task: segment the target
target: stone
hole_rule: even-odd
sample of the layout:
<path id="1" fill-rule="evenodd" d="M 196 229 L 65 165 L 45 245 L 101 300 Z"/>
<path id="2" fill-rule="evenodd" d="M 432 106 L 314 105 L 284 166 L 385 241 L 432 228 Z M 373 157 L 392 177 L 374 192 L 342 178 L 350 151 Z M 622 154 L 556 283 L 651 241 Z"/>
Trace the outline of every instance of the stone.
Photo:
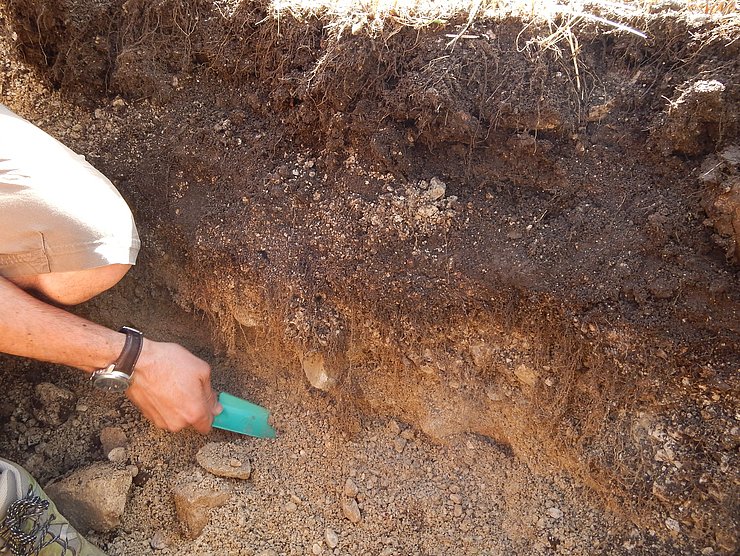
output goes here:
<path id="1" fill-rule="evenodd" d="M 339 543 L 339 539 L 337 533 L 333 529 L 326 527 L 324 534 L 324 539 L 327 545 L 331 550 L 337 547 Z"/>
<path id="2" fill-rule="evenodd" d="M 210 442 L 203 446 L 196 454 L 196 459 L 199 465 L 212 474 L 220 477 L 241 479 L 244 480 L 249 479 L 251 472 L 251 465 L 249 459 L 249 453 L 247 449 L 243 447 L 232 443 L 224 442 Z"/>
<path id="3" fill-rule="evenodd" d="M 129 472 L 109 463 L 98 462 L 75 472 L 63 479 L 45 487 L 45 491 L 55 503 L 62 514 L 80 531 L 94 530 L 102 532 L 110 531 L 118 527 L 126 505 L 128 493 L 132 483 L 132 478 Z"/>
<path id="4" fill-rule="evenodd" d="M 559 519 L 561 518 L 563 514 L 562 512 L 559 508 L 555 507 L 551 507 L 546 510 L 547 515 L 554 519 Z"/>
<path id="5" fill-rule="evenodd" d="M 390 420 L 388 423 L 387 428 L 388 432 L 393 436 L 397 436 L 401 433 L 401 429 L 398 423 L 394 420 Z"/>
<path id="6" fill-rule="evenodd" d="M 396 437 L 393 442 L 395 451 L 399 453 L 402 453 L 408 441 L 403 437 Z"/>
<path id="7" fill-rule="evenodd" d="M 461 505 L 457 504 L 454 506 L 453 515 L 456 517 L 461 517 L 463 514 L 463 509 Z"/>
<path id="8" fill-rule="evenodd" d="M 354 524 L 360 523 L 362 517 L 356 500 L 344 498 L 342 499 L 340 504 L 342 513 L 348 520 Z"/>
<path id="9" fill-rule="evenodd" d="M 112 450 L 116 448 L 126 448 L 128 444 L 127 436 L 123 429 L 119 427 L 109 426 L 102 429 L 100 433 L 100 441 L 102 446 L 103 454 L 107 457 Z"/>
<path id="10" fill-rule="evenodd" d="M 149 543 L 152 549 L 157 550 L 161 550 L 168 547 L 169 544 L 166 533 L 161 530 L 157 530 L 151 538 Z"/>
<path id="11" fill-rule="evenodd" d="M 537 375 L 535 371 L 531 368 L 524 364 L 520 364 L 515 368 L 514 373 L 518 380 L 523 384 L 531 387 L 535 384 L 537 379 Z"/>
<path id="12" fill-rule="evenodd" d="M 462 503 L 462 499 L 461 495 L 457 493 L 452 493 L 449 498 L 455 504 L 460 504 Z"/>
<path id="13" fill-rule="evenodd" d="M 122 447 L 116 447 L 109 452 L 107 456 L 109 461 L 113 463 L 121 464 L 125 463 L 128 459 L 128 455 L 126 449 Z"/>
<path id="14" fill-rule="evenodd" d="M 39 421 L 45 424 L 53 426 L 58 426 L 67 421 L 76 406 L 77 399 L 74 393 L 66 389 L 57 386 L 51 383 L 45 382 L 35 386 L 35 395 L 32 401 L 33 415 Z"/>
<path id="15" fill-rule="evenodd" d="M 269 548 L 264 550 L 263 550 L 256 555 L 258 556 L 279 556 L 278 552 L 273 549 Z"/>
<path id="16" fill-rule="evenodd" d="M 229 490 L 222 486 L 213 487 L 199 482 L 189 482 L 176 486 L 173 493 L 177 517 L 182 526 L 185 537 L 192 540 L 198 537 L 208 523 L 211 509 L 225 505 L 231 496 Z"/>
<path id="17" fill-rule="evenodd" d="M 409 428 L 407 429 L 406 429 L 401 433 L 401 437 L 409 441 L 413 440 L 415 436 L 413 430 Z"/>
<path id="18" fill-rule="evenodd" d="M 349 477 L 345 482 L 343 489 L 343 494 L 350 498 L 355 498 L 359 492 L 359 489 L 355 482 Z"/>
<path id="19" fill-rule="evenodd" d="M 329 369 L 322 354 L 315 352 L 308 352 L 302 356 L 301 361 L 302 368 L 307 379 L 313 387 L 323 391 L 328 391 L 337 383 L 337 377 Z"/>
<path id="20" fill-rule="evenodd" d="M 446 185 L 443 181 L 436 177 L 433 177 L 429 183 L 429 187 L 426 192 L 427 197 L 431 200 L 434 201 L 441 199 L 445 195 L 446 191 Z"/>
<path id="21" fill-rule="evenodd" d="M 680 526 L 677 520 L 676 520 L 672 518 L 666 518 L 665 521 L 666 528 L 670 531 L 676 533 L 680 532 Z"/>
<path id="22" fill-rule="evenodd" d="M 311 551 L 314 556 L 320 556 L 323 552 L 323 547 L 318 543 L 313 543 Z"/>
<path id="23" fill-rule="evenodd" d="M 294 512 L 298 509 L 298 505 L 294 502 L 290 501 L 286 503 L 284 507 L 285 511 L 290 513 Z"/>

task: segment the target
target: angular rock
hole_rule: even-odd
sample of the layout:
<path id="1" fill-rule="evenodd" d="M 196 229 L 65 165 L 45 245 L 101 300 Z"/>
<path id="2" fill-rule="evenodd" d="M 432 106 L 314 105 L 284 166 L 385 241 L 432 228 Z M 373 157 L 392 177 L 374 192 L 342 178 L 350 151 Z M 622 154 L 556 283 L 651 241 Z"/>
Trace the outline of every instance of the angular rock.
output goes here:
<path id="1" fill-rule="evenodd" d="M 65 478 L 45 487 L 45 491 L 55 503 L 62 514 L 80 531 L 94 530 L 104 532 L 112 530 L 120 525 L 120 519 L 123 514 L 132 480 L 130 473 L 109 463 L 96 463 L 88 467 L 77 471 Z"/>
<path id="2" fill-rule="evenodd" d="M 251 474 L 251 465 L 249 459 L 249 453 L 247 449 L 243 447 L 232 443 L 220 442 L 210 442 L 202 447 L 197 453 L 196 458 L 198 464 L 206 470 L 214 475 L 227 478 L 235 478 L 245 480 L 249 478 Z"/>
<path id="3" fill-rule="evenodd" d="M 426 194 L 430 200 L 435 201 L 440 199 L 445 196 L 446 190 L 446 185 L 443 181 L 436 177 L 433 177 L 430 181 L 429 188 L 426 192 Z"/>
<path id="4" fill-rule="evenodd" d="M 39 383 L 35 388 L 35 394 L 32 405 L 34 417 L 39 421 L 48 425 L 54 426 L 58 426 L 64 423 L 69 417 L 75 408 L 77 399 L 74 393 L 66 389 L 62 388 L 50 383 Z"/>
<path id="5" fill-rule="evenodd" d="M 356 499 L 342 499 L 340 504 L 342 513 L 348 520 L 354 524 L 360 523 L 361 519 L 361 514 Z"/>
<path id="6" fill-rule="evenodd" d="M 359 492 L 359 489 L 353 479 L 348 478 L 345 482 L 343 490 L 344 495 L 350 498 L 355 498 Z"/>
<path id="7" fill-rule="evenodd" d="M 213 487 L 195 482 L 190 482 L 176 486 L 173 493 L 177 517 L 182 526 L 185 537 L 192 540 L 198 537 L 208 523 L 211 509 L 222 506 L 229 500 L 230 494 L 229 490 L 222 486 Z"/>
<path id="8" fill-rule="evenodd" d="M 114 448 L 126 448 L 128 444 L 128 440 L 126 434 L 122 428 L 111 426 L 109 427 L 104 427 L 100 433 L 100 441 L 102 446 L 103 454 L 107 457 Z"/>

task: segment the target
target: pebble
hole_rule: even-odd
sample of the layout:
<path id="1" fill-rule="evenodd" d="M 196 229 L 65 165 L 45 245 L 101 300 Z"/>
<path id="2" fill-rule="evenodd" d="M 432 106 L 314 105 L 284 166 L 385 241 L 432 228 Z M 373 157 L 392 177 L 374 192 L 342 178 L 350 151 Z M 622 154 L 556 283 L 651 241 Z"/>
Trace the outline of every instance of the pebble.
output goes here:
<path id="1" fill-rule="evenodd" d="M 337 534 L 333 529 L 326 527 L 324 534 L 324 538 L 327 545 L 331 550 L 337 547 L 339 543 L 339 539 Z"/>
<path id="2" fill-rule="evenodd" d="M 387 426 L 387 428 L 389 432 L 392 436 L 398 436 L 401 432 L 401 430 L 399 424 L 394 420 L 390 420 Z"/>
<path id="3" fill-rule="evenodd" d="M 680 526 L 677 520 L 676 520 L 672 518 L 666 518 L 665 523 L 666 527 L 671 531 L 676 533 L 680 532 Z"/>
<path id="4" fill-rule="evenodd" d="M 563 514 L 562 512 L 559 508 L 555 507 L 551 507 L 546 510 L 547 515 L 554 519 L 559 519 L 561 518 Z"/>
<path id="5" fill-rule="evenodd" d="M 459 493 L 460 491 L 460 487 L 456 485 L 450 485 L 449 487 L 449 491 L 452 493 Z"/>
<path id="6" fill-rule="evenodd" d="M 258 553 L 257 556 L 279 556 L 278 552 L 273 549 L 265 549 Z"/>
<path id="7" fill-rule="evenodd" d="M 34 417 L 40 422 L 52 426 L 58 426 L 66 422 L 72 412 L 72 408 L 76 407 L 77 399 L 74 393 L 68 390 L 47 382 L 36 385 L 34 394 L 34 402 L 32 405 Z"/>
<path id="8" fill-rule="evenodd" d="M 290 498 L 294 503 L 298 505 L 302 504 L 303 501 L 298 496 L 293 493 L 290 493 Z"/>
<path id="9" fill-rule="evenodd" d="M 121 427 L 109 426 L 102 429 L 99 436 L 103 451 L 106 456 L 114 449 L 120 447 L 125 448 L 128 443 L 127 435 Z"/>
<path id="10" fill-rule="evenodd" d="M 429 183 L 429 188 L 426 193 L 431 200 L 435 201 L 440 199 L 445 196 L 446 190 L 446 185 L 443 181 L 436 177 L 433 177 Z"/>
<path id="11" fill-rule="evenodd" d="M 401 437 L 409 441 L 413 440 L 415 435 L 413 430 L 409 428 L 410 429 L 406 429 L 402 432 L 401 433 Z"/>
<path id="12" fill-rule="evenodd" d="M 455 504 L 461 504 L 462 502 L 462 498 L 460 494 L 454 493 L 449 496 L 449 497 L 451 501 Z"/>
<path id="13" fill-rule="evenodd" d="M 314 556 L 319 556 L 323 553 L 323 549 L 321 545 L 317 543 L 313 543 L 311 551 Z"/>
<path id="14" fill-rule="evenodd" d="M 342 513 L 348 520 L 354 524 L 360 523 L 361 519 L 361 514 L 356 500 L 352 499 L 345 499 L 347 498 L 341 500 L 341 509 Z"/>
<path id="15" fill-rule="evenodd" d="M 359 492 L 359 489 L 354 481 L 349 477 L 345 482 L 343 490 L 344 495 L 350 498 L 355 498 Z"/>
<path id="16" fill-rule="evenodd" d="M 152 549 L 157 550 L 161 550 L 167 547 L 169 543 L 168 542 L 166 535 L 163 531 L 159 530 L 154 533 L 154 534 L 150 540 L 150 545 Z"/>
<path id="17" fill-rule="evenodd" d="M 209 442 L 200 449 L 196 455 L 196 459 L 199 465 L 214 475 L 227 478 L 233 478 L 245 480 L 249 478 L 251 474 L 251 466 L 249 460 L 249 452 L 243 447 L 232 443 L 224 442 Z"/>
<path id="18" fill-rule="evenodd" d="M 290 512 L 290 513 L 294 512 L 298 509 L 298 505 L 295 502 L 291 501 L 285 504 L 284 508 L 286 512 Z"/>
<path id="19" fill-rule="evenodd" d="M 107 459 L 113 463 L 121 464 L 125 463 L 128 459 L 128 455 L 126 449 L 123 447 L 116 447 L 111 450 L 107 455 Z"/>
<path id="20" fill-rule="evenodd" d="M 453 513 L 455 517 L 461 517 L 463 514 L 463 509 L 461 505 L 457 504 L 454 507 Z"/>
<path id="21" fill-rule="evenodd" d="M 395 451 L 399 453 L 402 453 L 408 441 L 403 437 L 396 437 L 393 442 Z"/>

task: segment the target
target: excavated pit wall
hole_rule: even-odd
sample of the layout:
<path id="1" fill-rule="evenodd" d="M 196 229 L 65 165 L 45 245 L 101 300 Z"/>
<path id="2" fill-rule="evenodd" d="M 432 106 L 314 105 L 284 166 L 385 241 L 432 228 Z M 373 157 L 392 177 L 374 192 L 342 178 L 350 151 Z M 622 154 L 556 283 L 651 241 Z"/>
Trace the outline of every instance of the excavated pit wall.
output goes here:
<path id="1" fill-rule="evenodd" d="M 33 0 L 11 2 L 8 19 L 20 53 L 62 96 L 78 151 L 89 153 L 131 202 L 148 248 L 142 259 L 183 305 L 213 319 L 221 346 L 265 377 L 281 373 L 326 391 L 344 411 L 350 431 L 368 410 L 397 416 L 439 440 L 461 431 L 484 434 L 537 466 L 567 469 L 636 521 L 685 542 L 710 542 L 728 554 L 737 548 L 737 462 L 738 278 L 737 41 L 731 43 L 709 23 L 673 17 L 644 17 L 648 40 L 581 27 L 577 75 L 570 55 L 525 45 L 538 31 L 516 19 L 476 24 L 453 46 L 448 36 L 462 29 L 454 24 L 418 30 L 392 26 L 378 37 L 333 33 L 320 21 L 272 20 L 259 4 L 246 2 L 227 15 L 208 2 L 129 2 L 64 2 L 51 8 Z"/>

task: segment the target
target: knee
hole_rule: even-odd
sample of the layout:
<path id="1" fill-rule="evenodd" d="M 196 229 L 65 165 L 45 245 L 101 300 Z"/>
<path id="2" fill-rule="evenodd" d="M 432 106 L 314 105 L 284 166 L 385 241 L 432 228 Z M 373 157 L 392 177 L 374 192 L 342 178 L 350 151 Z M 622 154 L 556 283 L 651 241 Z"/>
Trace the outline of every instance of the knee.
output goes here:
<path id="1" fill-rule="evenodd" d="M 15 283 L 31 293 L 39 294 L 50 301 L 64 305 L 74 305 L 86 301 L 116 285 L 130 269 L 131 265 L 125 264 L 114 264 L 105 266 L 77 271 L 63 272 L 55 272 L 26 277 Z"/>

